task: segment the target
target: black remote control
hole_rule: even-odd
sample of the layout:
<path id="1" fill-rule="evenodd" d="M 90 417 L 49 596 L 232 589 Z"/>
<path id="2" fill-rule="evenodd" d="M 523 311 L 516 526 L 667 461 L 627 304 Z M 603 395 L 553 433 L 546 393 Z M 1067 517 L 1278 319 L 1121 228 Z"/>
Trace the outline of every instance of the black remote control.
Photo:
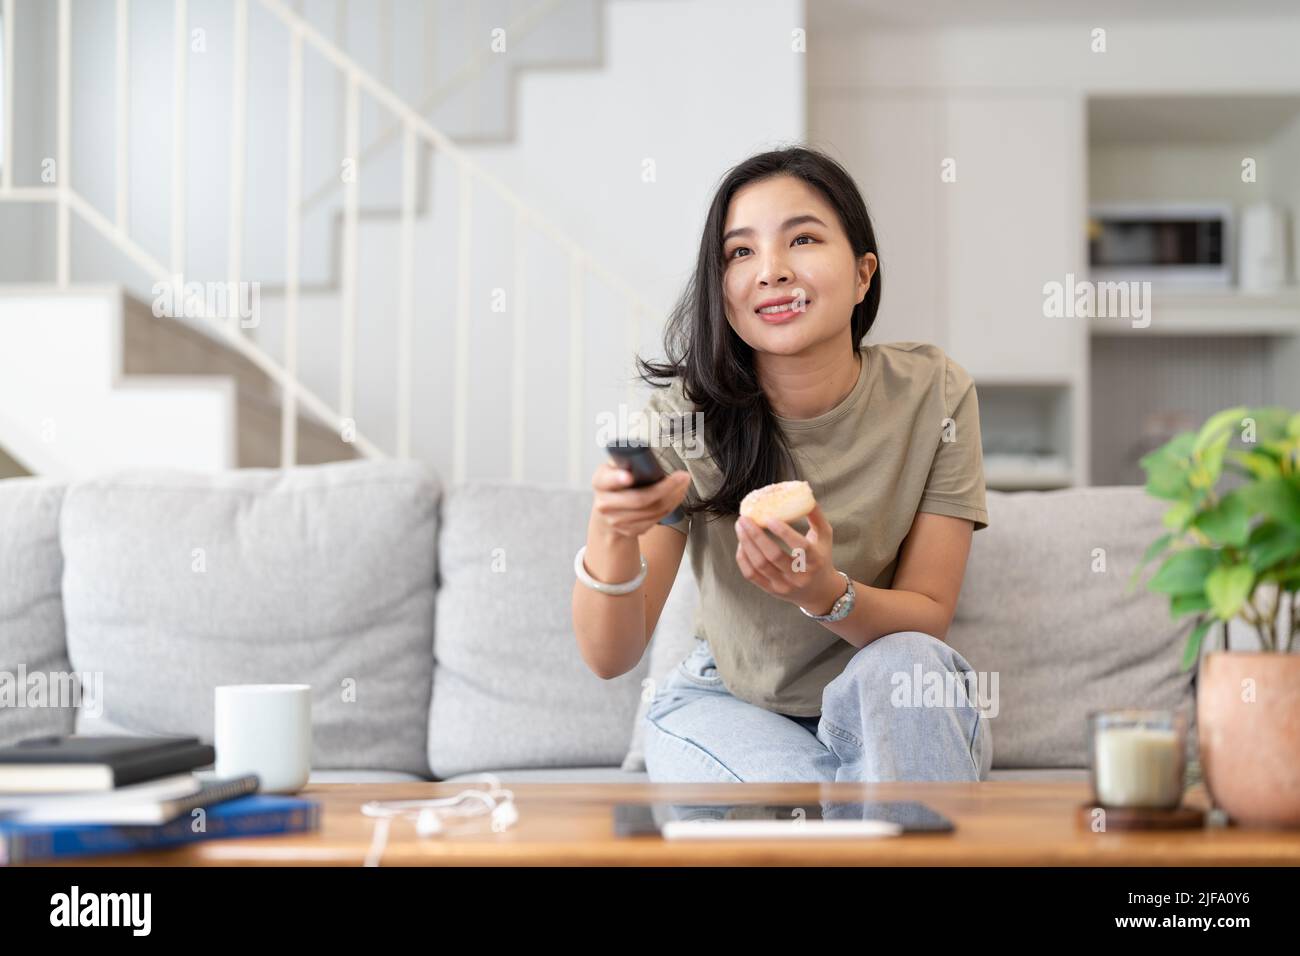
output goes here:
<path id="1" fill-rule="evenodd" d="M 654 484 L 667 476 L 648 446 L 641 441 L 613 441 L 606 445 L 607 452 L 619 467 L 628 470 L 634 478 L 630 487 L 637 488 Z M 660 520 L 658 524 L 671 524 L 680 520 L 685 516 L 680 505 Z"/>

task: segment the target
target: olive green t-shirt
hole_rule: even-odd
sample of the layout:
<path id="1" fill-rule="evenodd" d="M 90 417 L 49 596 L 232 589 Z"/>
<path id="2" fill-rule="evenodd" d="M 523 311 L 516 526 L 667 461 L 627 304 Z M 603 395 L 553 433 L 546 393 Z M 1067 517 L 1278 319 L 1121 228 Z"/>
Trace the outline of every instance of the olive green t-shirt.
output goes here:
<path id="1" fill-rule="evenodd" d="M 794 457 L 798 478 L 808 481 L 831 527 L 833 565 L 858 582 L 885 589 L 891 586 L 901 546 L 918 511 L 971 519 L 976 530 L 988 526 L 976 389 L 968 373 L 933 344 L 900 342 L 861 347 L 862 364 L 855 387 L 838 405 L 813 419 L 777 419 Z M 670 526 L 688 535 L 687 543 L 700 594 L 694 632 L 709 641 L 723 685 L 738 698 L 772 711 L 795 716 L 819 716 L 823 688 L 842 672 L 857 648 L 802 613 L 795 604 L 776 598 L 744 578 L 736 561 L 735 519 L 696 514 Z M 706 434 L 660 427 L 651 446 L 666 472 L 687 469 L 693 478 L 685 500 L 696 503 L 721 487 L 720 472 L 707 450 Z M 684 400 L 680 378 L 652 392 L 644 413 L 662 422 L 692 416 L 695 408 Z M 792 526 L 806 532 L 806 520 Z"/>

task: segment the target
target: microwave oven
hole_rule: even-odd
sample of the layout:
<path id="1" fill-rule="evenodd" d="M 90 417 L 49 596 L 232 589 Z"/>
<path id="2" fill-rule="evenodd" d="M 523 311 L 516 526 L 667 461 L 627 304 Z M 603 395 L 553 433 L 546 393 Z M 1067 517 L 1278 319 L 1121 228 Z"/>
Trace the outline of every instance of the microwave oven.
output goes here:
<path id="1" fill-rule="evenodd" d="M 1233 284 L 1233 205 L 1226 203 L 1179 202 L 1155 203 L 1113 202 L 1092 204 L 1089 209 L 1088 242 L 1090 277 L 1102 281 L 1148 281 L 1161 285 L 1225 287 Z"/>

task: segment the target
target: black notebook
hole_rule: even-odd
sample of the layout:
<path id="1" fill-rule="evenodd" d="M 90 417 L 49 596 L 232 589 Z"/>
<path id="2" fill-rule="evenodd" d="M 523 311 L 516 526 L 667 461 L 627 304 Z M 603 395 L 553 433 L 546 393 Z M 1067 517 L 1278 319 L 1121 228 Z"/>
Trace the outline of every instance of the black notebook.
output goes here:
<path id="1" fill-rule="evenodd" d="M 43 793 L 103 791 L 168 775 L 188 772 L 212 764 L 216 758 L 214 748 L 195 737 L 140 737 L 111 735 L 97 736 L 69 735 L 58 737 L 31 738 L 0 750 L 0 793 Z"/>

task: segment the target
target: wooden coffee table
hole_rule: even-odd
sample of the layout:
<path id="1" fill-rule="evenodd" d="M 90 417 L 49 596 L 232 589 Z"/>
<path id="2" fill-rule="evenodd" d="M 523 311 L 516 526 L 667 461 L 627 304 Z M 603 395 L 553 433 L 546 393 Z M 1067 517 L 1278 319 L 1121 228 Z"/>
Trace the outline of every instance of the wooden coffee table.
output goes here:
<path id="1" fill-rule="evenodd" d="M 485 830 L 465 836 L 418 838 L 412 821 L 394 820 L 381 865 L 881 865 L 1040 865 L 1065 866 L 1300 865 L 1300 830 L 1256 830 L 1223 825 L 1188 831 L 1095 833 L 1078 823 L 1077 807 L 1089 797 L 1088 784 L 996 781 L 983 783 L 791 784 L 504 784 L 513 790 L 520 819 L 514 827 L 499 834 Z M 623 838 L 613 835 L 612 806 L 617 802 L 655 799 L 685 803 L 763 802 L 817 805 L 821 800 L 918 800 L 952 819 L 956 832 L 876 839 L 749 842 L 666 841 L 657 836 Z M 366 860 L 375 821 L 362 815 L 359 807 L 368 800 L 403 800 L 453 795 L 475 784 L 467 783 L 324 784 L 307 786 L 301 793 L 322 803 L 322 828 L 309 834 L 218 840 L 139 855 L 88 857 L 69 862 L 79 865 L 216 866 L 284 865 L 359 866 Z M 1202 786 L 1189 791 L 1186 804 L 1209 806 Z"/>

